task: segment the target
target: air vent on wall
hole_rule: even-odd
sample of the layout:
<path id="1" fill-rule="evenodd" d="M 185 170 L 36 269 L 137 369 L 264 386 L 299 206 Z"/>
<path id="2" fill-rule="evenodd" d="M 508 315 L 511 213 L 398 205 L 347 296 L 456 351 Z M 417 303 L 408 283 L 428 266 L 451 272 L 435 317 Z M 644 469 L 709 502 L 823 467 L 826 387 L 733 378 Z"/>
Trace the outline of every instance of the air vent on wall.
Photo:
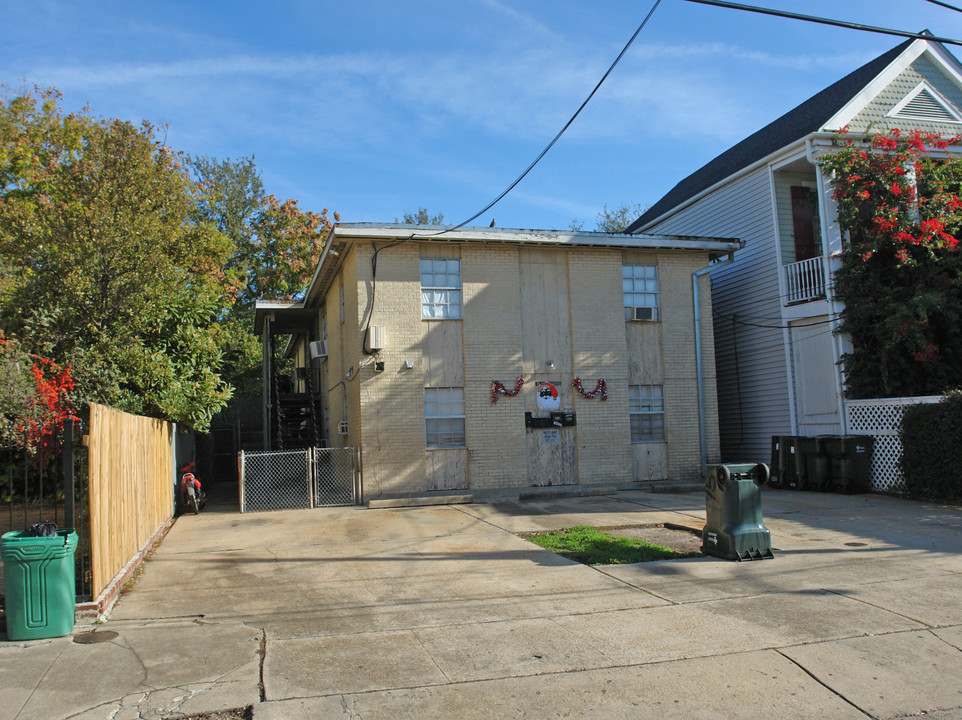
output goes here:
<path id="1" fill-rule="evenodd" d="M 312 359 L 324 358 L 328 357 L 327 340 L 321 340 L 319 341 L 310 342 L 310 354 Z"/>
<path id="2" fill-rule="evenodd" d="M 918 119 L 936 122 L 948 122 L 955 123 L 962 122 L 962 116 L 947 99 L 944 98 L 933 88 L 923 81 L 889 112 L 887 116 L 911 119 Z"/>

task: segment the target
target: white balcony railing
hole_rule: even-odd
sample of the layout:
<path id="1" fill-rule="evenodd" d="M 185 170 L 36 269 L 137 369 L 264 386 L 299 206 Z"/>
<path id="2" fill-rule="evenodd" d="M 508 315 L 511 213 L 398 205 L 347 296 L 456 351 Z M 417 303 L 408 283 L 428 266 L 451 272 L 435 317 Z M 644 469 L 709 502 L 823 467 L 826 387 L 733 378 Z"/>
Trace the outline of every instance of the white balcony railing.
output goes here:
<path id="1" fill-rule="evenodd" d="M 825 298 L 826 282 L 823 257 L 816 257 L 809 259 L 789 264 L 784 267 L 786 282 L 786 305 L 800 303 Z"/>

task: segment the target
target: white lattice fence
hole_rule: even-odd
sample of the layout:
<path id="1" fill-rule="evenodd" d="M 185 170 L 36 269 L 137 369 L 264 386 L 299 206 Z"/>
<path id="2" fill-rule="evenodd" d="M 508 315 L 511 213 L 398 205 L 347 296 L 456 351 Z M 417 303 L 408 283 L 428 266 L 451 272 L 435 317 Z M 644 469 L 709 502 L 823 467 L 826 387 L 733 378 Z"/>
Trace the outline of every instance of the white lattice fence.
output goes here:
<path id="1" fill-rule="evenodd" d="M 903 484 L 899 464 L 902 454 L 902 445 L 899 436 L 904 407 L 909 405 L 940 402 L 942 396 L 925 396 L 920 397 L 855 400 L 846 400 L 846 411 L 849 435 L 868 435 L 874 437 L 872 464 L 872 485 L 874 489 L 886 491 L 896 490 Z"/>

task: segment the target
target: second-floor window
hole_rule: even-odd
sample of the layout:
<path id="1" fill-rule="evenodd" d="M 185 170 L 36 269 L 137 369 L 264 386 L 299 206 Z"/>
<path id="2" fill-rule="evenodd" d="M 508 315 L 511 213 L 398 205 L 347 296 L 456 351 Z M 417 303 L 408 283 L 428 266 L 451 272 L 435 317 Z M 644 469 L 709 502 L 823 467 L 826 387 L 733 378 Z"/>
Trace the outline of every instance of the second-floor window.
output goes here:
<path id="1" fill-rule="evenodd" d="M 422 258 L 420 263 L 422 319 L 458 319 L 462 317 L 462 296 L 461 263 L 460 259 Z"/>
<path id="2" fill-rule="evenodd" d="M 626 321 L 637 320 L 647 320 L 656 321 L 660 319 L 659 304 L 658 275 L 656 265 L 626 264 L 623 268 L 623 293 Z"/>

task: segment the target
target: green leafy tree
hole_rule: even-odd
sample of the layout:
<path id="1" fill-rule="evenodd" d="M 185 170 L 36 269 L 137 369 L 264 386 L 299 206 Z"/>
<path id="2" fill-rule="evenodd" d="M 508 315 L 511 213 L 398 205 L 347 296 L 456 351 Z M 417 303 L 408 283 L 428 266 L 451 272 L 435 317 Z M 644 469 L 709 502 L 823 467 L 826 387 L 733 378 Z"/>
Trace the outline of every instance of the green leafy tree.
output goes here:
<path id="1" fill-rule="evenodd" d="M 320 214 L 300 209 L 296 200 L 279 201 L 275 196 L 266 194 L 253 158 L 219 160 L 203 157 L 193 159 L 192 171 L 206 193 L 195 208 L 196 218 L 212 223 L 232 240 L 233 251 L 223 268 L 224 281 L 229 293 L 230 304 L 220 325 L 220 341 L 225 353 L 223 373 L 241 398 L 260 395 L 261 352 L 260 339 L 253 334 L 255 302 L 259 299 L 289 299 L 298 297 L 305 291 L 333 225 L 325 208 Z"/>
<path id="2" fill-rule="evenodd" d="M 419 207 L 416 213 L 406 212 L 403 215 L 402 222 L 405 224 L 418 225 L 443 225 L 444 217 L 443 213 L 438 213 L 432 216 L 426 208 Z M 396 217 L 394 222 L 399 222 Z"/>
<path id="3" fill-rule="evenodd" d="M 196 221 L 193 210 L 204 200 L 200 188 L 190 179 L 182 159 L 159 141 L 152 125 L 94 118 L 87 112 L 63 115 L 55 89 L 21 94 L 0 102 L 0 269 L 0 327 L 23 344 L 25 350 L 73 368 L 75 398 L 181 422 L 204 430 L 213 414 L 226 403 L 232 392 L 217 372 L 222 357 L 215 323 L 226 307 L 225 270 L 232 252 L 228 238 L 210 223 Z"/>
<path id="4" fill-rule="evenodd" d="M 623 203 L 615 208 L 609 209 L 606 203 L 596 217 L 595 231 L 616 234 L 623 233 L 631 223 L 639 217 L 648 208 L 638 203 Z M 569 229 L 575 232 L 584 231 L 584 222 L 576 218 L 569 225 Z"/>
<path id="5" fill-rule="evenodd" d="M 646 208 L 639 203 L 624 203 L 615 208 L 609 209 L 606 203 L 596 217 L 596 231 L 615 234 L 624 232 L 630 224 L 644 212 Z"/>
<path id="6" fill-rule="evenodd" d="M 834 283 L 836 295 L 844 303 L 841 330 L 850 336 L 854 350 L 844 357 L 847 395 L 854 398 L 927 395 L 962 386 L 962 259 L 957 238 L 962 230 L 962 160 L 946 153 L 949 143 L 934 134 L 915 131 L 907 135 L 893 130 L 859 139 L 843 134 L 836 139 L 837 150 L 821 159 L 823 169 L 832 177 L 840 227 L 848 237 Z"/>

